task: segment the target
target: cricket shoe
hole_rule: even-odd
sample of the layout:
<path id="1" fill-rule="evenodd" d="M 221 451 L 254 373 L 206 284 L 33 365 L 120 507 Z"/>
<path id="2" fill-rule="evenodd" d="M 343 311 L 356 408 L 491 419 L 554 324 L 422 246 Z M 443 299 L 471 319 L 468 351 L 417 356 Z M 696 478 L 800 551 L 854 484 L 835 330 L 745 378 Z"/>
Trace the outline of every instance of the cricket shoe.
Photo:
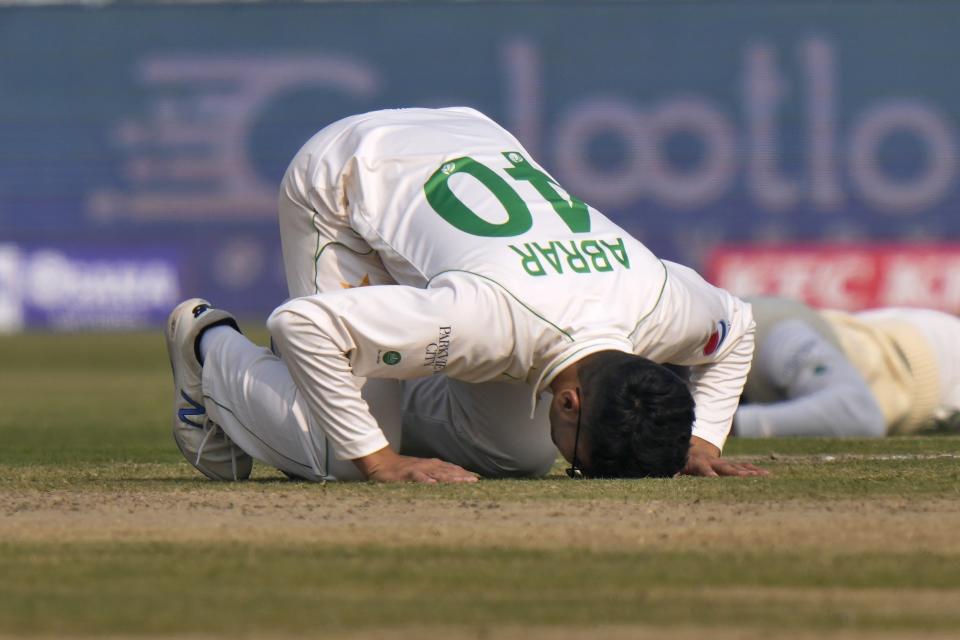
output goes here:
<path id="1" fill-rule="evenodd" d="M 174 379 L 173 436 L 180 451 L 189 462 L 210 479 L 230 481 L 248 479 L 252 469 L 253 459 L 233 443 L 218 425 L 209 418 L 205 407 L 202 386 L 202 369 L 199 345 L 200 337 L 204 330 L 220 325 L 227 325 L 239 331 L 238 325 L 232 315 L 223 310 L 215 308 L 206 300 L 195 298 L 180 303 L 168 317 L 165 334 L 167 347 Z"/>

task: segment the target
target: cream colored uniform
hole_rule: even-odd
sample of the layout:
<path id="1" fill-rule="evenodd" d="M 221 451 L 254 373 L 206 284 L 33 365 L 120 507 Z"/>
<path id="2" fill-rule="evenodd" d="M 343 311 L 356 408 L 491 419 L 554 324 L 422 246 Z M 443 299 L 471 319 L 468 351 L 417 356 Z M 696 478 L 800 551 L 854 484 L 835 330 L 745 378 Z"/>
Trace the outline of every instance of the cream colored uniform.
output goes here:
<path id="1" fill-rule="evenodd" d="M 596 351 L 613 349 L 691 368 L 690 386 L 697 407 L 693 433 L 723 448 L 753 351 L 750 306 L 707 283 L 690 268 L 662 261 L 600 213 L 570 196 L 531 158 L 515 138 L 484 115 L 470 108 L 388 110 L 359 115 L 334 123 L 309 140 L 292 161 L 280 189 L 280 222 L 286 272 L 293 299 L 276 309 L 267 324 L 300 395 L 301 412 L 312 422 L 297 429 L 323 431 L 303 441 L 310 447 L 325 439 L 339 459 L 353 459 L 375 452 L 389 443 L 366 395 L 376 386 L 406 380 L 402 410 L 404 453 L 432 454 L 490 475 L 537 474 L 547 471 L 554 457 L 544 404 L 535 400 L 563 368 Z M 322 477 L 330 472 L 314 463 L 314 472 Z"/>
<path id="2" fill-rule="evenodd" d="M 874 437 L 915 431 L 937 417 L 960 411 L 960 318 L 929 309 L 891 308 L 849 313 L 827 310 L 816 311 L 795 301 L 772 298 L 752 301 L 757 314 L 758 334 L 754 366 L 749 376 L 744 395 L 752 402 L 739 408 L 736 418 L 738 434 L 749 437 L 792 436 L 802 435 Z"/>

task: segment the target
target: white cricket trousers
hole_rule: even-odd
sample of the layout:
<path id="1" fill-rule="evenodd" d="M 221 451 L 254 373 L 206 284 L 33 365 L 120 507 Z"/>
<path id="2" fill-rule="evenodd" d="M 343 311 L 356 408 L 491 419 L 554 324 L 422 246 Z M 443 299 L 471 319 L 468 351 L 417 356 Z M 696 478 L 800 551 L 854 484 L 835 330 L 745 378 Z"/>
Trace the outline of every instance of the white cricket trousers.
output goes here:
<path id="1" fill-rule="evenodd" d="M 549 471 L 558 454 L 549 433 L 548 402 L 541 402 L 532 419 L 529 410 L 530 388 L 526 385 L 494 382 L 471 385 L 439 374 L 410 381 L 367 379 L 362 394 L 392 447 L 407 455 L 441 458 L 488 477 L 540 476 Z M 220 332 L 206 354 L 203 381 L 207 412 L 247 454 L 288 474 L 310 480 L 363 478 L 352 462 L 338 458 L 322 427 L 312 416 L 281 359 L 238 334 Z M 356 286 L 397 284 L 372 248 L 351 229 L 345 216 L 329 209 L 309 192 L 316 187 L 297 182 L 289 169 L 280 188 L 279 219 L 286 277 L 291 299 Z M 337 133 L 325 130 L 300 151 L 290 167 L 321 151 Z"/>
<path id="2" fill-rule="evenodd" d="M 364 479 L 352 461 L 337 459 L 325 438 L 322 427 L 312 418 L 283 361 L 267 349 L 254 344 L 241 334 L 229 329 L 215 332 L 207 346 L 203 370 L 203 385 L 205 404 L 208 414 L 242 450 L 257 460 L 278 469 L 291 476 L 314 481 Z M 363 396 L 392 447 L 398 448 L 400 443 L 400 384 L 393 380 L 378 380 L 372 385 L 365 385 Z"/>
<path id="3" fill-rule="evenodd" d="M 540 476 L 549 470 L 557 455 L 549 436 L 547 405 L 542 402 L 533 420 L 528 417 L 529 394 L 526 386 L 500 383 L 470 384 L 437 375 L 414 381 L 368 379 L 362 394 L 392 447 L 407 455 L 442 458 L 488 477 Z M 229 329 L 217 332 L 207 345 L 203 376 L 204 397 L 208 414 L 240 448 L 257 460 L 293 476 L 310 480 L 358 480 L 364 477 L 350 460 L 340 460 L 325 436 L 322 425 L 313 418 L 282 360 L 268 349 L 257 346 L 242 335 Z"/>

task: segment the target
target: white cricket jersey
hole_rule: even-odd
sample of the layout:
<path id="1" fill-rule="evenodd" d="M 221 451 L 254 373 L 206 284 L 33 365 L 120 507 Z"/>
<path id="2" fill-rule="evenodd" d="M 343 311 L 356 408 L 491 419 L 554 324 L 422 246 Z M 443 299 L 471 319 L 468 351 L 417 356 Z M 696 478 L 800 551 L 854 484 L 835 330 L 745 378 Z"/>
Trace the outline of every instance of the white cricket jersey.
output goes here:
<path id="1" fill-rule="evenodd" d="M 690 387 L 696 403 L 695 435 L 723 447 L 751 360 L 753 323 L 749 305 L 712 286 L 689 268 L 663 261 L 596 210 L 564 191 L 529 155 L 513 136 L 478 111 L 466 108 L 388 110 L 359 115 L 335 123 L 309 141 L 293 160 L 284 181 L 304 202 L 314 202 L 347 218 L 351 229 L 371 246 L 400 286 L 364 287 L 299 299 L 280 308 L 270 320 L 296 330 L 280 333 L 310 336 L 285 338 L 284 357 L 293 356 L 292 375 L 343 457 L 357 458 L 387 445 L 359 395 L 361 377 L 409 378 L 440 373 L 471 382 L 516 380 L 530 384 L 535 398 L 563 368 L 596 351 L 611 349 L 635 353 L 658 362 L 692 366 Z"/>

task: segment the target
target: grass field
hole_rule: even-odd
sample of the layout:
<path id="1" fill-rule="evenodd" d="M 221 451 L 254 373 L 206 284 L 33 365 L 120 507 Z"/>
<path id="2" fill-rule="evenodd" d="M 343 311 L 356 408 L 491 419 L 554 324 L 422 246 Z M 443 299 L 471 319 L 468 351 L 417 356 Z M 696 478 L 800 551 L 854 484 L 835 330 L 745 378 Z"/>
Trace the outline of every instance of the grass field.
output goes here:
<path id="1" fill-rule="evenodd" d="M 631 481 L 572 481 L 558 473 L 540 481 L 485 481 L 473 486 L 439 486 L 296 483 L 258 466 L 250 483 L 219 484 L 206 481 L 179 457 L 169 433 L 170 377 L 161 335 L 57 336 L 33 335 L 0 338 L 0 575 L 0 637 L 497 638 L 960 638 L 960 437 L 943 435 L 869 441 L 783 440 L 731 442 L 727 452 L 772 469 L 771 478 Z"/>

